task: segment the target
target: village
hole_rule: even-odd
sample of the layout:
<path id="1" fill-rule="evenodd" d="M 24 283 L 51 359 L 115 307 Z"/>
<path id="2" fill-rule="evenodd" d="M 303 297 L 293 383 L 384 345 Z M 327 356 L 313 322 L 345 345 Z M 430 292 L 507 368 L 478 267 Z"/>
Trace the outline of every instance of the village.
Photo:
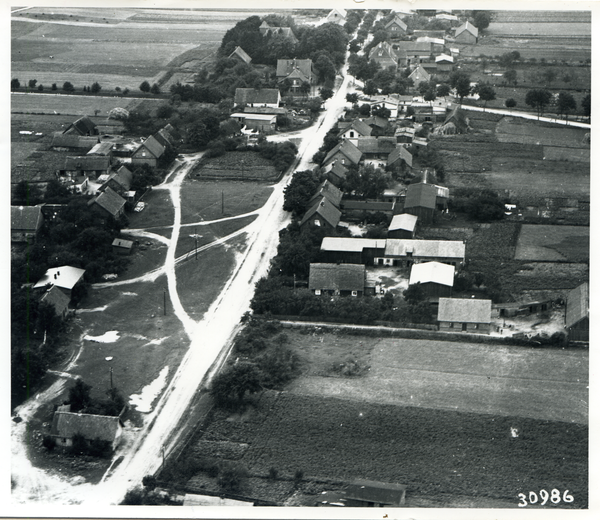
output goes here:
<path id="1" fill-rule="evenodd" d="M 112 473 L 115 457 L 128 457 L 112 481 L 134 476 L 137 487 L 118 491 L 122 505 L 246 506 L 433 507 L 445 492 L 448 507 L 522 507 L 502 470 L 489 483 L 467 460 L 465 484 L 444 477 L 433 485 L 432 467 L 449 464 L 443 455 L 472 442 L 460 427 L 460 413 L 470 413 L 483 432 L 504 425 L 509 445 L 491 445 L 490 465 L 499 464 L 524 429 L 530 437 L 526 464 L 537 465 L 549 422 L 558 438 L 567 424 L 581 436 L 587 426 L 587 361 L 589 338 L 589 235 L 590 93 L 564 77 L 564 88 L 543 88 L 553 82 L 527 76 L 527 49 L 486 56 L 485 47 L 513 41 L 498 29 L 513 15 L 494 11 L 397 10 L 371 11 L 335 9 L 326 12 L 285 15 L 250 16 L 225 33 L 216 57 L 190 76 L 178 71 L 168 77 L 170 86 L 140 87 L 147 112 L 115 106 L 57 123 L 52 132 L 18 131 L 18 160 L 14 160 L 11 216 L 13 335 L 12 365 L 14 418 L 27 417 L 30 387 L 40 389 L 45 376 L 64 373 L 65 337 L 73 343 L 74 385 L 38 410 L 35 457 L 53 466 L 78 456 L 91 496 L 102 472 Z M 334 458 L 337 444 L 358 442 L 352 434 L 319 442 L 332 471 L 300 453 L 309 447 L 300 433 L 293 450 L 279 434 L 300 427 L 285 409 L 301 415 L 312 406 L 345 421 L 353 424 L 356 410 L 386 422 L 398 407 L 428 433 L 439 420 L 462 441 L 432 441 L 441 454 L 421 464 L 400 450 L 412 469 L 382 467 L 381 452 L 368 457 L 372 463 Z M 202 381 L 186 389 L 180 416 L 168 421 L 167 365 L 178 365 L 199 338 L 198 323 L 232 333 L 205 346 Z M 576 483 L 564 475 L 554 479 L 565 507 L 586 508 L 587 439 L 566 466 L 583 471 Z M 225 326 L 206 321 L 236 279 L 242 257 L 255 262 L 250 284 Z M 136 475 L 131 445 L 144 440 L 150 410 L 164 422 L 164 445 L 153 444 L 153 470 Z M 160 347 L 145 360 L 141 350 L 121 365 L 112 360 L 119 335 Z M 132 404 L 148 385 L 147 364 L 164 379 L 146 408 Z M 122 297 L 139 294 L 144 330 L 126 332 L 124 320 L 135 312 Z M 16 346 L 30 331 L 20 318 L 33 300 L 32 338 L 40 347 Z M 560 364 L 561 394 L 546 377 L 548 363 Z M 184 434 L 165 451 L 168 433 L 178 425 Z M 185 399 L 206 412 L 185 419 Z M 40 161 L 30 170 L 25 148 L 33 146 Z M 111 305 L 127 310 L 109 326 Z M 438 374 L 429 391 L 421 386 L 426 373 Z M 12 79 L 13 96 L 32 94 Z M 166 338 L 179 338 L 180 347 L 168 354 Z M 24 372 L 22 361 L 33 354 L 36 362 Z M 320 413 L 305 418 L 315 432 Z M 393 442 L 384 431 L 373 446 Z M 223 246 L 228 256 L 204 258 Z M 263 253 L 251 253 L 257 240 L 264 240 Z M 210 283 L 211 262 L 222 265 Z M 157 300 L 150 283 L 162 279 Z M 565 59 L 571 70 L 588 63 Z M 95 323 L 98 308 L 109 314 Z M 110 368 L 110 388 L 106 386 L 105 366 Z M 486 389 L 484 380 L 504 381 Z M 519 359 L 527 372 L 514 371 Z M 537 387 L 524 381 L 539 376 Z M 412 446 L 412 432 L 402 436 Z"/>

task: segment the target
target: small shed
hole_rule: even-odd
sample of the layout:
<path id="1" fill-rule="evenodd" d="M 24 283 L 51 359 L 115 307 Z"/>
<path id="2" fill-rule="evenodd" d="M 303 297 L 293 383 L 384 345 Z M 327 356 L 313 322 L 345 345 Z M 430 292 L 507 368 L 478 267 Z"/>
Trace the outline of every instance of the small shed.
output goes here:
<path id="1" fill-rule="evenodd" d="M 411 214 L 400 214 L 394 216 L 389 226 L 387 234 L 388 238 L 407 239 L 412 239 L 414 238 L 418 217 Z"/>
<path id="2" fill-rule="evenodd" d="M 362 296 L 364 292 L 366 276 L 365 266 L 357 264 L 310 263 L 309 284 L 309 289 L 316 295 L 323 295 L 321 294 L 348 296 Z"/>
<path id="3" fill-rule="evenodd" d="M 132 241 L 119 238 L 115 238 L 112 243 L 112 250 L 117 254 L 124 255 L 128 255 L 132 252 L 134 243 Z"/>
<path id="4" fill-rule="evenodd" d="M 350 507 L 399 507 L 405 505 L 406 486 L 404 485 L 380 482 L 362 479 L 358 479 L 348 485 L 345 491 L 346 505 Z"/>
<path id="5" fill-rule="evenodd" d="M 472 333 L 489 334 L 490 330 L 492 302 L 491 300 L 477 299 L 464 299 L 440 298 L 439 303 L 437 320 L 439 324 L 439 330 L 449 332 L 457 332 L 459 331 Z"/>

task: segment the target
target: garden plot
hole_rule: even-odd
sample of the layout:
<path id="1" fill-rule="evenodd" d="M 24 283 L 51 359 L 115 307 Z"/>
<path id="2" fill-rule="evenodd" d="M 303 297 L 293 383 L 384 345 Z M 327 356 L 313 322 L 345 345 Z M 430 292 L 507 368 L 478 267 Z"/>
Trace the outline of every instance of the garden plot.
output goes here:
<path id="1" fill-rule="evenodd" d="M 522 260 L 548 262 L 552 261 L 563 262 L 584 262 L 589 260 L 589 242 L 590 238 L 589 227 L 579 226 L 524 225 L 522 225 L 515 253 L 515 260 Z"/>
<path id="2" fill-rule="evenodd" d="M 229 152 L 222 156 L 202 161 L 191 173 L 192 177 L 202 180 L 209 179 L 225 179 L 245 181 L 252 180 L 274 181 L 279 177 L 279 173 L 270 161 L 261 157 L 258 153 L 250 151 L 244 152 Z"/>
<path id="3" fill-rule="evenodd" d="M 585 149 L 589 152 L 589 144 L 584 144 L 585 133 L 589 134 L 589 130 L 572 127 L 557 127 L 533 123 L 527 123 L 512 117 L 503 117 L 496 126 L 496 135 L 499 141 L 503 143 L 513 143 L 543 145 L 550 147 L 569 147 Z"/>

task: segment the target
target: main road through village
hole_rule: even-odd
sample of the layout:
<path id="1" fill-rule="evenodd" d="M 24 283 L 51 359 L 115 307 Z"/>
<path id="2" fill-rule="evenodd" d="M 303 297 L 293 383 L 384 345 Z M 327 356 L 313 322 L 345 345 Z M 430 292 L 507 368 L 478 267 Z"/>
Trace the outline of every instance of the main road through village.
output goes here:
<path id="1" fill-rule="evenodd" d="M 278 232 L 288 223 L 289 215 L 282 210 L 284 189 L 291 177 L 291 171 L 307 170 L 313 156 L 318 150 L 326 133 L 334 124 L 342 113 L 351 78 L 343 68 L 343 81 L 333 97 L 326 102 L 324 111 L 315 124 L 308 129 L 293 136 L 301 139 L 298 157 L 290 170 L 275 187 L 266 204 L 256 212 L 257 218 L 243 230 L 247 236 L 247 248 L 220 294 L 199 323 L 195 322 L 188 316 L 177 295 L 175 250 L 181 226 L 180 190 L 182 181 L 200 155 L 188 156 L 177 162 L 167 180 L 157 188 L 169 190 L 175 212 L 172 235 L 168 242 L 168 252 L 164 266 L 146 276 L 150 282 L 161 272 L 167 275 L 169 290 L 175 311 L 190 339 L 190 346 L 178 369 L 142 428 L 135 435 L 133 441 L 118 454 L 122 456 L 119 463 L 109 469 L 99 484 L 80 483 L 66 480 L 33 467 L 27 458 L 23 440 L 28 418 L 32 416 L 39 403 L 56 396 L 62 387 L 54 386 L 22 405 L 16 412 L 24 421 L 12 425 L 11 439 L 12 457 L 12 473 L 16 486 L 12 494 L 12 501 L 18 511 L 26 504 L 28 516 L 52 516 L 52 506 L 68 505 L 85 507 L 84 514 L 90 515 L 90 507 L 119 504 L 128 489 L 140 484 L 143 477 L 158 470 L 165 455 L 169 455 L 181 439 L 180 433 L 186 429 L 187 412 L 199 389 L 208 383 L 225 355 L 238 328 L 241 316 L 248 310 L 256 282 L 266 274 L 271 259 L 275 254 L 278 241 Z M 133 235 L 150 236 L 149 232 L 142 230 L 129 230 Z"/>

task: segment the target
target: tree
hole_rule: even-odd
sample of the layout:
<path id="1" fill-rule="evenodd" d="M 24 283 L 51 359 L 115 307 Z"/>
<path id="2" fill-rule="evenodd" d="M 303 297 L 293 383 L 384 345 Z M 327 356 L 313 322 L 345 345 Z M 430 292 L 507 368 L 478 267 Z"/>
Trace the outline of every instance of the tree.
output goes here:
<path id="1" fill-rule="evenodd" d="M 490 16 L 488 12 L 484 11 L 477 11 L 474 15 L 474 24 L 479 30 L 483 30 L 489 27 L 490 21 Z"/>
<path id="2" fill-rule="evenodd" d="M 77 412 L 84 409 L 92 403 L 90 392 L 92 387 L 84 382 L 80 379 L 77 379 L 75 385 L 69 389 L 69 396 L 68 400 L 71 407 L 71 412 Z"/>
<path id="3" fill-rule="evenodd" d="M 151 93 L 156 95 L 160 94 L 160 88 L 157 83 L 154 83 L 150 89 L 150 91 Z"/>
<path id="4" fill-rule="evenodd" d="M 100 92 L 101 88 L 100 84 L 98 82 L 94 82 L 91 87 L 90 91 L 93 93 L 97 93 Z"/>
<path id="5" fill-rule="evenodd" d="M 507 98 L 505 102 L 505 106 L 508 108 L 513 108 L 517 106 L 517 103 L 515 99 L 513 98 Z"/>
<path id="6" fill-rule="evenodd" d="M 52 83 L 51 88 L 51 90 L 56 91 L 57 89 L 57 85 L 56 83 Z"/>
<path id="7" fill-rule="evenodd" d="M 218 374 L 213 381 L 210 392 L 212 396 L 219 405 L 228 405 L 239 406 L 243 401 L 247 393 L 251 394 L 260 391 L 262 387 L 260 386 L 261 375 L 257 365 L 251 362 L 244 362 L 242 361 L 230 366 Z"/>
<path id="8" fill-rule="evenodd" d="M 590 118 L 591 110 L 591 94 L 587 94 L 582 100 L 581 102 L 581 106 L 585 116 Z"/>
<path id="9" fill-rule="evenodd" d="M 419 283 L 410 285 L 407 289 L 403 291 L 403 295 L 406 301 L 411 304 L 416 304 L 424 300 L 425 296 L 424 292 Z"/>
<path id="10" fill-rule="evenodd" d="M 321 175 L 311 170 L 295 172 L 290 182 L 284 189 L 284 199 L 283 210 L 292 212 L 298 216 L 302 215 L 306 212 L 308 202 L 315 192 L 317 188 L 322 181 Z"/>
<path id="11" fill-rule="evenodd" d="M 335 79 L 336 71 L 335 65 L 332 61 L 326 54 L 321 53 L 313 64 L 314 69 L 317 75 L 317 79 L 320 84 L 324 83 L 329 80 L 329 81 L 333 81 Z"/>
<path id="12" fill-rule="evenodd" d="M 39 84 L 38 87 L 38 91 L 42 92 L 44 91 L 44 87 L 43 84 Z"/>
<path id="13" fill-rule="evenodd" d="M 514 85 L 518 84 L 517 83 L 517 71 L 514 69 L 509 69 L 503 74 L 503 78 L 508 82 L 506 83 L 511 83 Z"/>
<path id="14" fill-rule="evenodd" d="M 327 87 L 321 87 L 319 90 L 320 97 L 325 101 L 333 96 L 334 93 L 332 89 Z"/>
<path id="15" fill-rule="evenodd" d="M 140 91 L 145 92 L 150 92 L 151 87 L 148 81 L 146 80 L 144 80 L 140 85 L 139 87 Z"/>
<path id="16" fill-rule="evenodd" d="M 35 79 L 30 79 L 28 83 L 29 88 L 35 88 L 37 83 L 37 80 Z"/>
<path id="17" fill-rule="evenodd" d="M 444 97 L 449 95 L 450 91 L 450 87 L 447 83 L 443 83 L 439 85 L 438 84 L 436 92 L 438 98 L 439 97 Z"/>
<path id="18" fill-rule="evenodd" d="M 496 92 L 491 86 L 487 85 L 481 85 L 478 89 L 478 94 L 480 98 L 484 101 L 484 111 L 488 101 L 496 100 Z"/>
<path id="19" fill-rule="evenodd" d="M 350 93 L 346 95 L 346 101 L 351 103 L 354 104 L 358 103 L 358 94 L 356 93 Z"/>
<path id="20" fill-rule="evenodd" d="M 423 96 L 424 101 L 429 101 L 433 102 L 436 98 L 437 97 L 437 93 L 436 90 L 432 89 L 430 89 L 426 91 Z"/>
<path id="21" fill-rule="evenodd" d="M 569 93 L 565 92 L 562 92 L 558 94 L 557 105 L 558 111 L 560 115 L 565 114 L 567 121 L 568 119 L 568 115 L 570 111 L 574 111 L 576 108 L 576 102 L 573 96 Z"/>
<path id="22" fill-rule="evenodd" d="M 550 92 L 546 90 L 542 89 L 534 89 L 527 92 L 525 99 L 525 103 L 533 108 L 535 108 L 537 112 L 539 118 L 543 111 L 546 106 L 550 103 L 552 96 Z"/>
<path id="23" fill-rule="evenodd" d="M 462 106 L 463 98 L 469 95 L 471 91 L 470 78 L 467 76 L 462 76 L 457 80 L 456 87 L 456 92 L 460 99 L 460 103 Z"/>
<path id="24" fill-rule="evenodd" d="M 62 89 L 66 92 L 73 92 L 75 89 L 72 83 L 68 81 L 67 81 L 63 83 L 63 85 Z"/>
<path id="25" fill-rule="evenodd" d="M 16 186 L 14 190 L 14 201 L 19 205 L 33 205 L 37 204 L 40 200 L 41 196 L 40 190 L 37 185 L 29 183 L 29 181 L 25 180 L 21 180 Z"/>
<path id="26" fill-rule="evenodd" d="M 11 90 L 15 90 L 19 88 L 20 88 L 20 82 L 18 78 L 13 78 L 11 81 Z"/>
<path id="27" fill-rule="evenodd" d="M 364 86 L 363 90 L 364 94 L 368 96 L 377 94 L 379 89 L 375 80 L 371 79 L 367 80 Z"/>
<path id="28" fill-rule="evenodd" d="M 548 68 L 550 69 L 546 69 L 542 75 L 542 77 L 546 83 L 551 83 L 555 80 L 557 76 L 556 72 L 552 69 Z"/>

